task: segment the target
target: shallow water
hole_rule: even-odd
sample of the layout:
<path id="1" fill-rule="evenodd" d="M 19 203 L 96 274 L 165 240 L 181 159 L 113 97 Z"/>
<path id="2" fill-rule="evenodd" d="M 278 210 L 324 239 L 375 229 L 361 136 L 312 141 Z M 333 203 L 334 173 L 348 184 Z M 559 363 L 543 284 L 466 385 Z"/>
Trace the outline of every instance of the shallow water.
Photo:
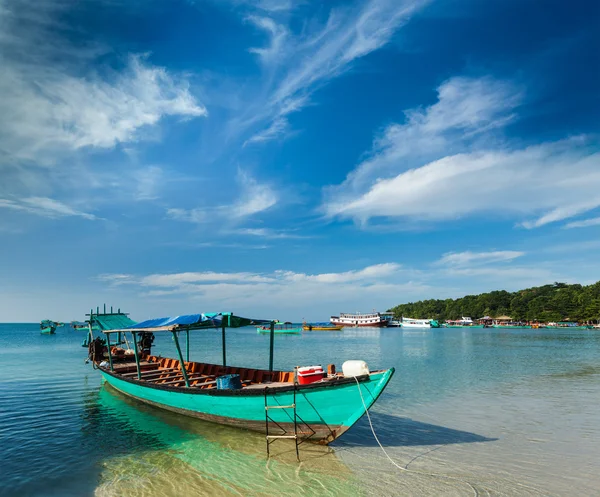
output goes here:
<path id="1" fill-rule="evenodd" d="M 266 461 L 264 436 L 190 419 L 137 403 L 102 385 L 98 373 L 84 363 L 85 349 L 79 347 L 85 333 L 63 327 L 53 336 L 40 336 L 38 325 L 1 325 L 0 335 L 0 495 L 15 496 L 116 495 L 258 495 L 600 495 L 600 478 L 596 469 L 600 454 L 600 334 L 590 331 L 452 329 L 442 330 L 358 329 L 276 337 L 275 368 L 288 369 L 296 365 L 340 363 L 347 359 L 365 359 L 372 368 L 396 366 L 396 375 L 371 412 L 372 423 L 394 466 L 375 442 L 366 416 L 329 449 L 306 444 L 301 447 L 302 464 L 296 464 L 293 446 L 279 441 L 272 446 L 276 456 Z M 228 330 L 228 363 L 252 367 L 267 367 L 269 338 L 250 329 Z M 220 362 L 220 330 L 193 333 L 190 359 Z M 171 337 L 161 336 L 154 342 L 157 353 L 175 355 Z"/>

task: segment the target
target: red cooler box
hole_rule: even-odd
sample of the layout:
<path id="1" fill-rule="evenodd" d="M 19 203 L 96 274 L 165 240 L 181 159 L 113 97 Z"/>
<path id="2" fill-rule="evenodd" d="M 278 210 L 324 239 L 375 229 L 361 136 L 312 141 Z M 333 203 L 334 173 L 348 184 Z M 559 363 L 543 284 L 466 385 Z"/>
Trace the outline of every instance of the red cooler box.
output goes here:
<path id="1" fill-rule="evenodd" d="M 307 367 L 299 367 L 297 370 L 298 383 L 301 385 L 309 384 L 318 381 L 322 380 L 325 376 L 324 369 L 320 366 L 309 366 Z"/>

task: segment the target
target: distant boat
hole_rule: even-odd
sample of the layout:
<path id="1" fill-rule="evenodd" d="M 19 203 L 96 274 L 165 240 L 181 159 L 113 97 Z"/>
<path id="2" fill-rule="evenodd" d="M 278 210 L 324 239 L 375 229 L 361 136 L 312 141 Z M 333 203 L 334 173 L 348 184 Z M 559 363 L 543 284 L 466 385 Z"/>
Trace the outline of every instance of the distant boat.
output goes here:
<path id="1" fill-rule="evenodd" d="M 45 320 L 41 321 L 40 326 L 41 334 L 55 334 L 57 323 L 54 322 L 50 320 Z"/>
<path id="2" fill-rule="evenodd" d="M 312 324 L 303 323 L 303 331 L 339 331 L 343 329 L 343 326 L 339 325 L 333 325 L 325 322 L 323 323 L 310 323 Z"/>
<path id="3" fill-rule="evenodd" d="M 439 328 L 441 327 L 437 320 L 429 319 L 417 319 L 402 317 L 402 328 Z"/>
<path id="4" fill-rule="evenodd" d="M 364 314 L 358 313 L 354 314 L 346 313 L 342 313 L 338 316 L 331 316 L 330 321 L 333 325 L 347 327 L 388 327 L 388 320 L 379 313 L 375 312 L 375 313 Z"/>
<path id="5" fill-rule="evenodd" d="M 290 323 L 288 324 L 274 324 L 274 334 L 300 334 L 302 331 L 302 327 L 295 326 Z M 270 326 L 260 326 L 255 329 L 257 329 L 257 333 L 266 334 L 270 333 Z"/>

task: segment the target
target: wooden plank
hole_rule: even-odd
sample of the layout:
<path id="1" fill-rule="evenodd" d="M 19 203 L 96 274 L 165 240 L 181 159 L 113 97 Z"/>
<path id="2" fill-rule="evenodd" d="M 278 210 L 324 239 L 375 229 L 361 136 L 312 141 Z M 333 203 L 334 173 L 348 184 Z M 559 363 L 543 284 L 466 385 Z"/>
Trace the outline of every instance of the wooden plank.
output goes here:
<path id="1" fill-rule="evenodd" d="M 172 380 L 162 383 L 159 384 L 163 385 L 168 385 L 177 383 L 184 382 L 183 376 L 181 378 Z M 199 379 L 208 378 L 210 377 L 208 376 L 201 375 L 199 376 L 190 376 L 187 378 L 191 381 Z M 151 382 L 157 382 L 161 380 L 159 379 L 160 380 L 155 380 Z"/>
<path id="2" fill-rule="evenodd" d="M 145 378 L 159 375 L 164 374 L 176 372 L 180 372 L 180 368 L 166 368 L 164 369 L 150 370 L 146 373 L 148 374 L 143 374 L 142 377 Z M 137 372 L 134 372 L 130 373 L 124 373 L 120 376 L 130 377 L 128 376 L 133 376 L 137 375 Z"/>

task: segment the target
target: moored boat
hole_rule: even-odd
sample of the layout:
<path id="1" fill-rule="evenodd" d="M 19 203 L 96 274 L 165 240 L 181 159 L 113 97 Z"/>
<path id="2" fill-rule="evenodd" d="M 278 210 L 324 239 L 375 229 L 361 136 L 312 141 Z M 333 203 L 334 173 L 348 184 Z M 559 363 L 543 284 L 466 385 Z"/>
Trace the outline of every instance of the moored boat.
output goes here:
<path id="1" fill-rule="evenodd" d="M 121 392 L 143 402 L 182 414 L 218 423 L 263 432 L 278 426 L 279 433 L 270 437 L 298 438 L 326 444 L 336 439 L 351 427 L 379 397 L 392 377 L 394 369 L 370 371 L 363 361 L 347 361 L 339 374 L 331 364 L 324 373 L 321 367 L 314 366 L 285 371 L 273 370 L 273 346 L 274 328 L 269 321 L 245 319 L 227 312 L 181 316 L 147 321 L 118 329 L 103 329 L 105 340 L 98 337 L 90 341 L 89 356 L 108 384 Z M 226 361 L 225 328 L 268 324 L 271 334 L 268 370 L 228 366 Z M 189 361 L 189 335 L 190 331 L 220 327 L 223 341 L 223 361 L 220 365 Z M 152 354 L 150 336 L 158 332 L 172 333 L 178 358 L 163 357 Z M 129 333 L 133 351 L 111 346 L 111 338 Z M 178 340 L 182 331 L 186 339 L 185 358 Z M 95 321 L 97 316 L 91 315 L 90 320 Z"/>
<path id="2" fill-rule="evenodd" d="M 296 326 L 289 323 L 284 324 L 274 324 L 274 330 L 273 330 L 275 334 L 300 334 L 302 331 L 302 327 Z M 258 333 L 263 334 L 267 334 L 271 332 L 270 326 L 258 326 L 256 329 Z"/>
<path id="3" fill-rule="evenodd" d="M 42 320 L 40 324 L 40 330 L 41 334 L 55 334 L 57 323 L 54 322 L 50 320 Z"/>
<path id="4" fill-rule="evenodd" d="M 441 326 L 438 321 L 431 319 L 417 319 L 402 317 L 402 328 L 440 328 Z"/>
<path id="5" fill-rule="evenodd" d="M 303 323 L 302 327 L 303 331 L 341 331 L 344 327 L 340 325 L 333 325 L 329 323 L 325 322 L 320 322 L 318 323 Z"/>
<path id="6" fill-rule="evenodd" d="M 378 312 L 373 313 L 364 314 L 358 313 L 354 314 L 346 313 L 342 313 L 337 316 L 331 316 L 330 321 L 333 325 L 345 327 L 388 327 L 388 320 Z"/>

